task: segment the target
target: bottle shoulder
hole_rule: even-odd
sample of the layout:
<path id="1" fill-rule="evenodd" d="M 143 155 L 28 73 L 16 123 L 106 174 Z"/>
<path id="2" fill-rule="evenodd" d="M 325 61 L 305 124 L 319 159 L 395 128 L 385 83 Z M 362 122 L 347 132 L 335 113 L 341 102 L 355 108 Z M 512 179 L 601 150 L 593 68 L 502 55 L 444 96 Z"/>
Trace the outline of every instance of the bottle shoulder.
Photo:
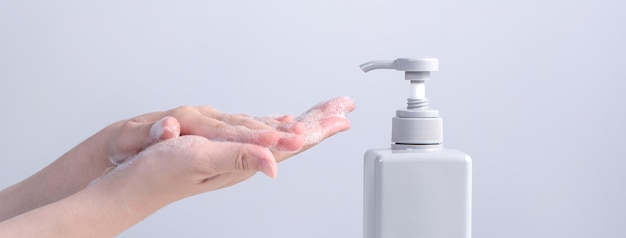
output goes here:
<path id="1" fill-rule="evenodd" d="M 456 160 L 471 163 L 471 157 L 467 154 L 459 150 L 454 149 L 444 148 L 433 150 L 405 149 L 401 149 L 384 148 L 380 149 L 372 149 L 368 150 L 365 154 L 365 159 L 376 160 L 399 159 L 423 159 L 421 160 L 437 159 Z"/>

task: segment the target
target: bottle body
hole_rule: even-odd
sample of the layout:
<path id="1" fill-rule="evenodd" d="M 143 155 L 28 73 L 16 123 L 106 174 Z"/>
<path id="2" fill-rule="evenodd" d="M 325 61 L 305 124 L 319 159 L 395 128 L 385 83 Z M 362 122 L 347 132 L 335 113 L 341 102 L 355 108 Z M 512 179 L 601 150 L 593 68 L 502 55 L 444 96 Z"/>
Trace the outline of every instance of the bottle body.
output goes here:
<path id="1" fill-rule="evenodd" d="M 472 167 L 471 158 L 461 151 L 449 149 L 443 149 L 441 145 L 395 145 L 388 149 L 375 149 L 367 151 L 365 155 L 364 178 L 364 238 L 471 238 L 471 211 Z"/>

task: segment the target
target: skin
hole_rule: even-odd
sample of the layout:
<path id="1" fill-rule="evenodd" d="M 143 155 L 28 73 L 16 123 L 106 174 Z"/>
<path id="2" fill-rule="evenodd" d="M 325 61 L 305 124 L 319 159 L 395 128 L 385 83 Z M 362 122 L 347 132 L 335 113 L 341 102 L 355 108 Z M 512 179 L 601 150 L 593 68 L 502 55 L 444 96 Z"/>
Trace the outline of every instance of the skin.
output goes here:
<path id="1" fill-rule="evenodd" d="M 354 109 L 354 101 L 345 97 L 339 97 L 317 105 L 296 119 L 289 115 L 272 118 L 255 118 L 244 115 L 227 115 L 209 107 L 183 107 L 163 112 L 150 113 L 128 120 L 115 123 L 94 135 L 33 176 L 0 192 L 0 229 L 0 237 L 110 237 L 118 234 L 166 205 L 187 197 L 233 185 L 249 178 L 259 170 L 272 178 L 277 176 L 277 163 L 293 156 L 313 146 L 336 133 L 349 129 L 350 125 L 344 115 Z"/>

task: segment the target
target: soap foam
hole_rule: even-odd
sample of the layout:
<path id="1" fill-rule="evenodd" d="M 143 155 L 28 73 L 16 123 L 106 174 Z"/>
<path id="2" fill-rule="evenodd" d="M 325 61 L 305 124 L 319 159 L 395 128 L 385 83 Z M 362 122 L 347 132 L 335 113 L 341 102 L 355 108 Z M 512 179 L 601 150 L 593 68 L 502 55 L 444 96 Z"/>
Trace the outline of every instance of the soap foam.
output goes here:
<path id="1" fill-rule="evenodd" d="M 306 133 L 303 136 L 303 140 L 305 145 L 317 144 L 321 142 L 323 140 L 327 133 L 327 129 L 323 128 L 318 125 L 314 125 L 316 126 L 311 126 L 305 129 Z"/>
<path id="2" fill-rule="evenodd" d="M 132 155 L 112 155 L 108 157 L 109 161 L 109 162 L 116 166 L 119 165 L 128 159 Z"/>
<path id="3" fill-rule="evenodd" d="M 173 148 L 186 149 L 190 147 L 194 144 L 202 140 L 206 140 L 206 138 L 200 136 L 190 135 L 183 136 L 164 140 L 154 145 L 149 147 L 140 153 L 138 156 L 142 154 L 146 154 L 149 156 L 154 153 L 163 153 L 168 151 Z"/>
<path id="4" fill-rule="evenodd" d="M 339 97 L 323 102 L 319 103 L 297 118 L 296 121 L 318 121 L 324 118 L 327 118 L 332 116 L 336 116 L 345 118 L 349 112 L 353 110 L 354 104 L 354 99 L 350 97 L 344 96 L 343 97 Z"/>
<path id="5" fill-rule="evenodd" d="M 305 132 L 303 136 L 304 142 L 305 145 L 316 144 L 320 142 L 324 139 L 329 130 L 321 126 L 322 120 L 332 117 L 337 117 L 346 118 L 347 114 L 354 109 L 354 99 L 350 97 L 345 96 L 343 97 L 339 97 L 323 102 L 319 103 L 300 116 L 295 120 L 303 123 Z"/>
<path id="6" fill-rule="evenodd" d="M 243 126 L 225 126 L 227 127 L 220 128 L 217 134 L 210 137 L 209 139 L 217 141 L 227 141 L 244 142 L 248 142 L 254 139 L 252 132 L 247 128 Z"/>

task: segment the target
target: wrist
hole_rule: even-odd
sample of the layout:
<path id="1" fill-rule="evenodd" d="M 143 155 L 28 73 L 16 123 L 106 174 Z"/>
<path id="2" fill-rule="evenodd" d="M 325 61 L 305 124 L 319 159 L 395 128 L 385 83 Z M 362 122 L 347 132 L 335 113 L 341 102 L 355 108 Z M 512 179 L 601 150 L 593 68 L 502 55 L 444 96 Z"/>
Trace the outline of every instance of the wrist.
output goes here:
<path id="1" fill-rule="evenodd" d="M 66 198 L 15 217 L 0 223 L 0 236 L 6 237 L 112 237 L 118 234 L 144 219 L 163 206 L 150 202 L 143 202 L 136 197 L 137 193 L 128 190 L 128 187 L 120 186 L 119 182 L 108 176 Z"/>
<path id="2" fill-rule="evenodd" d="M 180 199 L 180 198 L 171 196 L 172 194 L 162 191 L 162 186 L 156 186 L 141 175 L 146 165 L 140 165 L 141 161 L 134 161 L 128 164 L 125 164 L 123 168 L 115 169 L 109 173 L 93 181 L 85 190 L 90 190 L 103 191 L 102 193 L 121 204 L 124 204 L 130 213 L 135 214 L 145 214 L 146 216 L 167 205 Z"/>

